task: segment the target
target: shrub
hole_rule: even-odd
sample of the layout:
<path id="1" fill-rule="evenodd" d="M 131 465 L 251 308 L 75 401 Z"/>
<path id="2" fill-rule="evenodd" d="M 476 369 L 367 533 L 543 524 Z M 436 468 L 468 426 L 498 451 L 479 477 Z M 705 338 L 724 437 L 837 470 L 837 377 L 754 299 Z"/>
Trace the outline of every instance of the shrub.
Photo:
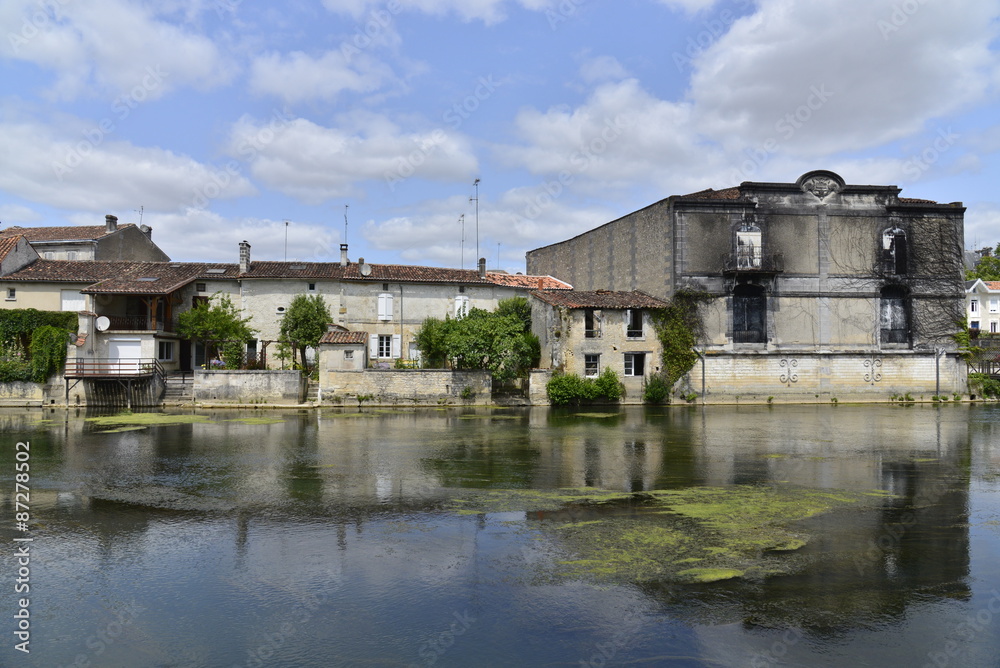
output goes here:
<path id="1" fill-rule="evenodd" d="M 0 382 L 5 382 L 32 381 L 34 378 L 30 364 L 21 360 L 0 360 Z"/>
<path id="2" fill-rule="evenodd" d="M 244 344 L 238 341 L 228 341 L 223 345 L 221 355 L 223 361 L 226 369 L 237 370 L 243 366 L 244 356 Z"/>
<path id="3" fill-rule="evenodd" d="M 546 386 L 547 395 L 551 403 L 556 406 L 567 405 L 577 405 L 585 401 L 592 401 L 602 399 L 610 401 L 619 401 L 624 394 L 624 387 L 614 371 L 607 369 L 596 379 L 582 378 L 574 374 L 559 374 L 552 377 Z"/>
<path id="4" fill-rule="evenodd" d="M 643 392 L 643 401 L 652 404 L 660 403 L 669 398 L 670 386 L 665 376 L 661 372 L 653 375 L 648 379 Z"/>
<path id="5" fill-rule="evenodd" d="M 611 368 L 606 368 L 597 379 L 593 381 L 596 391 L 597 397 L 605 398 L 610 401 L 619 401 L 624 395 L 625 389 L 623 384 L 616 373 Z"/>

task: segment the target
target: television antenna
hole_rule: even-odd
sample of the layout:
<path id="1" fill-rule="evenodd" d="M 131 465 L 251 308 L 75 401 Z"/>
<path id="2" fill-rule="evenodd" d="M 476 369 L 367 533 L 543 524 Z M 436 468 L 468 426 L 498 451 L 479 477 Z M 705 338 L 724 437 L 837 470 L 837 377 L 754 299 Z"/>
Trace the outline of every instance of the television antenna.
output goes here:
<path id="1" fill-rule="evenodd" d="M 458 222 L 461 224 L 461 261 L 460 268 L 464 270 L 464 237 L 465 217 L 464 213 L 460 215 Z"/>
<path id="2" fill-rule="evenodd" d="M 479 189 L 480 179 L 476 178 L 473 184 L 476 190 L 476 194 L 475 197 L 470 197 L 470 202 L 475 200 L 476 206 L 476 260 L 478 263 L 479 255 Z"/>

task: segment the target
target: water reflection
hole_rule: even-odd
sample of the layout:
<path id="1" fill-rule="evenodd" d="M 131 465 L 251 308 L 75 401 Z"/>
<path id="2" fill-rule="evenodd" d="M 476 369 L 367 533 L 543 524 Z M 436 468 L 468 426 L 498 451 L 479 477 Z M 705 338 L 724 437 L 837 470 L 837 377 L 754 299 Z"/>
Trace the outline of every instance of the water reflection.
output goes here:
<path id="1" fill-rule="evenodd" d="M 42 666 L 69 665 L 81 654 L 93 665 L 180 666 L 249 665 L 578 665 L 600 654 L 608 665 L 675 656 L 696 657 L 669 665 L 780 665 L 921 665 L 953 639 L 960 651 L 944 665 L 993 665 L 988 649 L 998 647 L 995 623 L 964 640 L 958 626 L 965 615 L 988 608 L 1000 568 L 997 493 L 1000 459 L 995 447 L 1000 411 L 991 407 L 812 406 L 640 409 L 585 415 L 540 409 L 277 414 L 281 422 L 246 420 L 247 414 L 212 412 L 208 421 L 102 434 L 79 415 L 0 412 L 0 425 L 9 440 L 30 437 L 32 444 L 32 510 L 37 522 L 36 603 L 38 649 L 28 658 L 3 647 L 0 662 Z M 869 509 L 833 513 L 808 520 L 812 541 L 793 557 L 801 567 L 793 574 L 755 582 L 733 581 L 703 585 L 646 582 L 614 587 L 581 581 L 538 581 L 533 575 L 565 548 L 537 515 L 521 512 L 465 516 L 444 510 L 448 502 L 468 490 L 596 488 L 629 492 L 736 484 L 892 492 Z M 133 604 L 144 609 L 99 653 L 86 642 Z M 14 500 L 7 493 L 3 508 L 12 517 Z"/>

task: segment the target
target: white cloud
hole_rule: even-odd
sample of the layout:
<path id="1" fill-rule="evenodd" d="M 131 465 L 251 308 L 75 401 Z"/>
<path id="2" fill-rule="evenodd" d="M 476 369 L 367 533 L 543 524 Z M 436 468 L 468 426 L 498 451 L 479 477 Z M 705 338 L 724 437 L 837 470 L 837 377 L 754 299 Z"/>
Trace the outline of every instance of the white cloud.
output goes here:
<path id="1" fill-rule="evenodd" d="M 252 65 L 250 80 L 250 90 L 260 94 L 274 94 L 289 102 L 295 102 L 317 98 L 331 100 L 344 90 L 365 93 L 377 90 L 384 82 L 392 77 L 392 72 L 388 67 L 362 54 L 347 57 L 343 51 L 329 51 L 317 59 L 301 52 L 294 52 L 283 56 L 276 53 L 269 53 L 255 59 Z"/>
<path id="2" fill-rule="evenodd" d="M 7 203 L 9 204 L 0 204 L 0 228 L 16 225 L 23 225 L 27 223 L 34 223 L 42 219 L 41 215 L 36 211 L 26 206 Z"/>
<path id="3" fill-rule="evenodd" d="M 23 60 L 53 71 L 57 77 L 51 93 L 64 98 L 73 98 L 94 88 L 114 94 L 125 94 L 148 83 L 150 69 L 161 73 L 161 82 L 145 91 L 149 98 L 156 98 L 173 88 L 187 85 L 209 87 L 229 81 L 235 69 L 208 37 L 194 33 L 157 17 L 150 5 L 141 5 L 120 0 L 93 0 L 86 2 L 21 2 L 5 3 L 0 10 L 0 25 L 16 26 L 1 43 L 0 52 L 4 58 Z"/>
<path id="4" fill-rule="evenodd" d="M 992 202 L 980 202 L 969 205 L 965 217 L 965 247 L 971 249 L 978 249 L 988 246 L 994 249 L 1000 242 L 1000 203 Z"/>
<path id="5" fill-rule="evenodd" d="M 515 5 L 531 11 L 541 11 L 556 4 L 555 0 L 517 0 L 513 2 L 509 0 L 397 0 L 392 6 L 398 7 L 398 11 L 417 11 L 437 16 L 455 15 L 463 21 L 479 20 L 488 25 L 499 23 L 506 19 L 508 5 Z M 370 13 L 382 11 L 391 16 L 384 2 L 369 0 L 323 0 L 324 7 L 331 11 L 345 13 L 358 18 Z"/>
<path id="6" fill-rule="evenodd" d="M 194 204 L 201 205 L 217 197 L 226 198 L 252 194 L 256 191 L 241 174 L 213 168 L 181 155 L 156 147 L 139 147 L 124 141 L 115 141 L 97 125 L 91 126 L 78 124 L 59 136 L 45 126 L 28 122 L 0 124 L 0 155 L 7 165 L 17 164 L 17 168 L 0 170 L 0 190 L 15 193 L 22 198 L 60 208 L 101 212 L 110 209 L 130 209 L 142 204 L 153 209 L 170 210 Z"/>
<path id="7" fill-rule="evenodd" d="M 237 157 L 252 149 L 255 156 L 251 167 L 253 175 L 267 186 L 310 203 L 320 203 L 331 198 L 357 194 L 359 185 L 366 181 L 381 181 L 391 188 L 410 178 L 446 181 L 471 179 L 479 165 L 464 136 L 439 129 L 406 133 L 386 118 L 370 114 L 359 113 L 342 117 L 339 127 L 325 127 L 304 119 L 292 120 L 267 137 L 267 125 L 248 117 L 241 118 L 231 132 L 230 151 Z"/>
<path id="8" fill-rule="evenodd" d="M 606 55 L 587 59 L 580 65 L 580 74 L 583 81 L 589 84 L 599 83 L 607 81 L 615 81 L 628 78 L 629 74 L 622 64 L 614 57 Z"/>

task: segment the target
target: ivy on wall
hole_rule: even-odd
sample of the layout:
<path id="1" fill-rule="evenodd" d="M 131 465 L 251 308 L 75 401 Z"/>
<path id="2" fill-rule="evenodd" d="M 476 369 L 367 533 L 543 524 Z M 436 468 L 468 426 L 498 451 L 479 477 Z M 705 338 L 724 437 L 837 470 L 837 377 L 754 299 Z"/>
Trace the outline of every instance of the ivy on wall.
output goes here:
<path id="1" fill-rule="evenodd" d="M 0 310 L 0 348 L 3 352 L 3 357 L 0 361 L 0 382 L 28 381 L 43 382 L 63 367 L 66 359 L 69 333 L 77 331 L 78 318 L 76 313 L 43 311 L 31 309 Z"/>
<path id="2" fill-rule="evenodd" d="M 703 335 L 704 327 L 699 307 L 712 301 L 714 297 L 704 292 L 686 289 L 682 289 L 675 293 L 666 307 L 651 312 L 653 324 L 662 348 L 662 366 L 667 386 L 671 387 L 693 368 L 699 357 L 693 349 Z"/>

